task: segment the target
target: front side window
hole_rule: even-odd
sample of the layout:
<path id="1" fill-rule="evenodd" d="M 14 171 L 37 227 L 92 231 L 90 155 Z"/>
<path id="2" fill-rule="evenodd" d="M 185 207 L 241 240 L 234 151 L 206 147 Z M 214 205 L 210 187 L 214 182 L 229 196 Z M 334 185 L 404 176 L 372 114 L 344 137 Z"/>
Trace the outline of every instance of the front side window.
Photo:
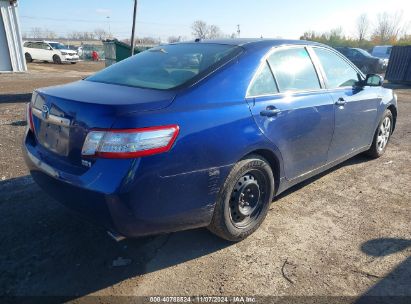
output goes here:
<path id="1" fill-rule="evenodd" d="M 356 70 L 346 61 L 341 57 L 334 53 L 328 50 L 321 48 L 314 48 L 314 50 L 321 63 L 327 79 L 328 88 L 332 89 L 342 87 L 353 86 L 358 80 L 358 74 Z"/>
<path id="2" fill-rule="evenodd" d="M 278 89 L 269 66 L 267 62 L 265 61 L 262 67 L 257 73 L 250 86 L 248 93 L 249 96 L 256 96 L 273 94 L 278 93 Z"/>
<path id="3" fill-rule="evenodd" d="M 179 86 L 199 76 L 200 77 L 208 71 L 217 67 L 230 58 L 241 51 L 240 47 L 231 45 L 204 43 L 188 43 L 184 44 L 179 44 L 159 46 L 140 53 L 107 68 L 85 79 L 91 81 L 123 85 L 143 88 L 160 89 L 171 89 Z"/>
<path id="4" fill-rule="evenodd" d="M 301 47 L 302 48 L 294 48 L 278 50 L 270 56 L 268 60 L 278 84 L 278 88 L 280 92 L 293 91 L 297 91 L 316 90 L 321 88 L 318 77 L 310 57 L 306 49 Z"/>
<path id="5" fill-rule="evenodd" d="M 45 50 L 49 50 L 50 46 L 46 43 L 42 43 L 41 46 L 41 48 Z"/>

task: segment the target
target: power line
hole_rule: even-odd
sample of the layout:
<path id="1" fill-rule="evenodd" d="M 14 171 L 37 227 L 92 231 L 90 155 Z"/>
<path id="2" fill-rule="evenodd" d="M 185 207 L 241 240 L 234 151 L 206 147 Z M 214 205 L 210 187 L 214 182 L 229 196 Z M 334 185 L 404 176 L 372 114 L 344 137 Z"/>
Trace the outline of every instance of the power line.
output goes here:
<path id="1" fill-rule="evenodd" d="M 47 17 L 35 16 L 31 16 L 23 15 L 19 18 L 26 19 L 41 20 L 45 20 L 61 22 L 73 22 L 94 23 L 104 23 L 103 19 L 99 20 L 93 19 L 95 20 L 79 19 L 58 18 Z M 187 24 L 166 23 L 151 22 L 143 21 L 136 21 L 136 23 L 145 24 L 157 25 L 168 26 L 191 26 Z M 127 23 L 129 24 L 130 22 L 123 20 L 119 21 L 114 21 L 112 22 L 119 23 Z"/>
<path id="2" fill-rule="evenodd" d="M 20 15 L 20 18 L 25 19 L 41 20 L 45 20 L 61 22 L 71 22 L 92 23 L 104 23 L 105 16 L 103 19 L 84 19 L 72 18 L 74 19 L 68 18 L 58 18 L 48 17 L 38 16 Z M 136 21 L 136 23 L 143 24 L 159 25 L 164 26 L 178 26 L 191 27 L 191 22 L 190 24 L 184 23 L 186 24 L 180 23 L 163 23 L 147 21 Z M 122 23 L 130 24 L 130 22 L 123 19 L 124 20 L 118 20 L 112 19 L 112 22 L 117 24 Z M 233 24 L 222 24 L 220 23 L 217 25 L 222 26 L 233 26 Z"/>

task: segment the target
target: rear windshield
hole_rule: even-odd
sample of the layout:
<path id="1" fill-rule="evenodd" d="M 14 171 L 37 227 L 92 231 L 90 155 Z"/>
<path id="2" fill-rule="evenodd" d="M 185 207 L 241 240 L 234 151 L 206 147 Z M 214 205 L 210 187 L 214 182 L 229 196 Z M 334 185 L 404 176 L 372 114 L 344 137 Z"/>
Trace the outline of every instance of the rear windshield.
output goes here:
<path id="1" fill-rule="evenodd" d="M 239 52 L 241 48 L 237 46 L 219 44 L 194 43 L 180 44 L 159 46 L 143 52 L 109 67 L 85 79 L 91 81 L 145 88 L 156 89 L 171 89 L 179 86 L 199 76 L 211 69 L 217 67 Z"/>

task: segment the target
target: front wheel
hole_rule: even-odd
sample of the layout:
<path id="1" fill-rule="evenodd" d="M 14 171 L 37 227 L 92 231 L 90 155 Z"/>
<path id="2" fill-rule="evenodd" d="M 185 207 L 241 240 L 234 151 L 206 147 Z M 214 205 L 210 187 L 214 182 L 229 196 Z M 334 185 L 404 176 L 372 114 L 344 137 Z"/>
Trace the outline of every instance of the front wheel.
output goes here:
<path id="1" fill-rule="evenodd" d="M 231 171 L 218 195 L 213 217 L 209 230 L 222 238 L 231 241 L 239 241 L 244 239 L 253 233 L 260 226 L 267 214 L 269 205 L 272 200 L 274 192 L 274 180 L 273 173 L 269 164 L 265 159 L 257 155 L 250 155 L 237 163 Z"/>
<path id="2" fill-rule="evenodd" d="M 368 155 L 374 158 L 380 158 L 384 153 L 388 144 L 393 128 L 393 116 L 390 110 L 386 109 L 384 113 L 383 117 L 374 135 L 373 142 L 370 148 L 367 152 Z"/>
<path id="3" fill-rule="evenodd" d="M 53 62 L 56 64 L 61 64 L 62 63 L 61 59 L 58 55 L 54 55 L 53 58 Z"/>

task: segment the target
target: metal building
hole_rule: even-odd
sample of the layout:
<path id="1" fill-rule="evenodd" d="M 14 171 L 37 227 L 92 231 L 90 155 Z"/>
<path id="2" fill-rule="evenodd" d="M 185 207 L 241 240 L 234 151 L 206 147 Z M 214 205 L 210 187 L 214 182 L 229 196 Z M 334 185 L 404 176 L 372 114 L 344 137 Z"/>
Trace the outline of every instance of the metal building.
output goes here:
<path id="1" fill-rule="evenodd" d="M 411 83 L 411 45 L 409 46 L 394 46 L 391 51 L 390 55 L 389 62 L 385 76 L 386 79 L 393 83 L 398 82 L 398 83 L 405 82 Z"/>
<path id="2" fill-rule="evenodd" d="M 22 39 L 20 30 L 20 26 L 17 11 L 17 0 L 0 0 L 0 72 L 22 72 L 27 70 L 23 49 Z"/>

